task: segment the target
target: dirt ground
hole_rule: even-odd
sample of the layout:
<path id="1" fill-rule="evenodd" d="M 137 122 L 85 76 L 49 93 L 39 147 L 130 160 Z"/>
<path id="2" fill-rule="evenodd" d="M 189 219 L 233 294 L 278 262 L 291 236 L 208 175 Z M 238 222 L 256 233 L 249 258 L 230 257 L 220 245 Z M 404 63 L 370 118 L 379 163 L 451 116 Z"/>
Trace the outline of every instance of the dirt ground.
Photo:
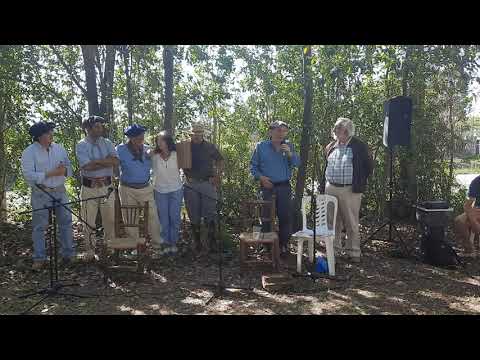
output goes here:
<path id="1" fill-rule="evenodd" d="M 412 255 L 403 258 L 393 256 L 394 244 L 373 240 L 363 245 L 363 256 L 361 264 L 352 264 L 342 258 L 337 258 L 337 275 L 335 279 L 321 278 L 315 281 L 309 278 L 296 278 L 293 286 L 280 292 L 274 293 L 263 290 L 261 282 L 262 269 L 258 269 L 240 276 L 237 246 L 225 254 L 224 278 L 227 284 L 253 287 L 253 291 L 232 290 L 206 304 L 213 292 L 205 283 L 216 283 L 218 278 L 217 259 L 215 255 L 195 259 L 186 242 L 179 243 L 179 255 L 155 261 L 149 271 L 142 275 L 123 273 L 114 274 L 110 283 L 105 287 L 102 274 L 96 264 L 79 261 L 70 268 L 60 268 L 59 278 L 66 283 L 75 281 L 79 286 L 64 288 L 65 292 L 88 297 L 84 298 L 61 296 L 50 297 L 31 310 L 29 314 L 132 314 L 136 315 L 151 314 L 305 314 L 480 314 L 480 260 L 466 260 L 466 267 L 451 270 L 425 265 L 417 258 L 418 248 Z M 48 270 L 31 272 L 31 252 L 30 227 L 17 224 L 3 224 L 1 229 L 2 251 L 0 258 L 0 314 L 20 314 L 42 299 L 41 294 L 21 300 L 20 295 L 46 287 L 48 283 Z M 295 253 L 288 260 L 287 271 L 293 273 L 295 269 Z"/>

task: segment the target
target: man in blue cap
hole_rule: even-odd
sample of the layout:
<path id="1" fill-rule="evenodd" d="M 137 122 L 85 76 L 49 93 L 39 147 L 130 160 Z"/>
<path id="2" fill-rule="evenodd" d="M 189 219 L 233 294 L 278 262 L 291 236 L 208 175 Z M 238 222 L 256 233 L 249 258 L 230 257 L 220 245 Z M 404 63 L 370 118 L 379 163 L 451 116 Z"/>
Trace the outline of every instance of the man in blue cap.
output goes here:
<path id="1" fill-rule="evenodd" d="M 150 181 L 152 162 L 147 152 L 149 149 L 144 143 L 144 134 L 147 129 L 141 125 L 133 124 L 124 131 L 124 135 L 128 137 L 128 143 L 118 145 L 116 149 L 120 160 L 120 177 L 119 194 L 122 205 L 142 205 L 147 201 L 149 204 L 149 230 L 153 247 L 157 256 L 161 254 L 161 245 L 162 241 L 160 235 L 161 229 L 154 197 L 153 187 Z M 139 242 L 138 228 L 127 228 L 127 233 L 131 239 L 135 239 Z"/>
<path id="2" fill-rule="evenodd" d="M 82 122 L 82 127 L 87 136 L 79 142 L 76 147 L 76 153 L 81 171 L 81 181 L 82 185 L 80 195 L 81 199 L 104 196 L 111 192 L 108 187 L 111 187 L 114 167 L 118 166 L 119 163 L 118 156 L 111 141 L 103 137 L 105 120 L 99 116 L 90 116 Z M 81 214 L 84 220 L 93 228 L 95 228 L 98 211 L 100 210 L 104 231 L 104 235 L 107 246 L 112 240 L 114 236 L 114 197 L 110 196 L 106 199 L 101 201 L 97 200 L 83 202 Z M 93 260 L 95 255 L 94 251 L 96 239 L 90 227 L 84 226 L 84 230 L 87 254 L 86 255 L 86 260 Z"/>
<path id="3" fill-rule="evenodd" d="M 21 160 L 22 170 L 25 179 L 31 187 L 31 204 L 33 210 L 43 208 L 52 205 L 52 199 L 37 187 L 39 187 L 48 192 L 61 203 L 65 203 L 69 201 L 66 193 L 65 182 L 67 176 L 72 176 L 71 164 L 66 151 L 62 145 L 53 142 L 53 130 L 55 126 L 53 123 L 39 122 L 30 127 L 29 132 L 34 142 L 24 150 Z M 48 210 L 41 210 L 32 212 L 32 235 L 34 251 L 33 256 L 33 270 L 40 270 L 46 263 L 45 237 L 45 231 L 48 225 Z M 71 213 L 62 206 L 57 206 L 55 210 L 60 236 L 60 253 L 65 263 L 69 263 L 75 256 L 72 238 L 72 220 Z"/>

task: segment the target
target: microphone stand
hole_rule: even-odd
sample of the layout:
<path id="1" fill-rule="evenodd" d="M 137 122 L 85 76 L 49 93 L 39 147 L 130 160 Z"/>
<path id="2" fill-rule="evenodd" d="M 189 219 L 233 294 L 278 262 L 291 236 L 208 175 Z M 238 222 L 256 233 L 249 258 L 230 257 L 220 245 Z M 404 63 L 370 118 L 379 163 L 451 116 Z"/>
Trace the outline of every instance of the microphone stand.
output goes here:
<path id="1" fill-rule="evenodd" d="M 227 287 L 224 281 L 223 274 L 223 240 L 221 239 L 217 239 L 218 265 L 218 271 L 219 279 L 216 284 L 206 283 L 201 284 L 207 287 L 214 288 L 215 292 L 205 304 L 207 305 L 215 298 L 219 298 L 224 296 L 225 290 L 230 289 L 248 290 L 250 291 L 254 290 L 250 287 L 228 286 Z M 221 230 L 221 219 L 222 215 L 221 208 L 224 205 L 223 202 L 195 189 L 189 185 L 185 184 L 184 185 L 187 189 L 191 190 L 200 195 L 200 199 L 204 196 L 207 198 L 215 201 L 217 206 L 217 229 L 218 237 L 220 238 Z"/>
<path id="2" fill-rule="evenodd" d="M 321 276 L 319 273 L 315 272 L 316 260 L 316 232 L 317 222 L 316 224 L 317 216 L 317 193 L 315 190 L 315 180 L 317 169 L 317 143 L 314 146 L 313 161 L 312 174 L 311 181 L 312 181 L 311 188 L 311 212 L 313 219 L 313 267 L 312 271 L 307 272 L 307 274 L 301 274 L 293 273 L 292 276 L 295 277 L 306 277 L 310 278 L 314 281 L 317 279 L 326 276 Z"/>
<path id="3" fill-rule="evenodd" d="M 61 206 L 73 215 L 74 215 L 85 224 L 98 233 L 99 229 L 91 227 L 88 223 L 75 213 L 68 207 L 66 205 L 84 202 L 99 199 L 106 199 L 111 194 L 111 190 L 107 195 L 71 202 L 63 203 L 50 193 L 37 184 L 36 187 L 51 198 L 52 205 L 19 213 L 21 215 L 31 213 L 38 211 L 47 210 L 49 211 L 49 223 L 48 227 L 51 229 L 49 239 L 49 247 L 50 251 L 49 264 L 49 286 L 43 289 L 23 295 L 19 296 L 20 300 L 26 298 L 39 294 L 40 295 L 46 295 L 25 311 L 21 313 L 22 315 L 27 313 L 48 298 L 57 295 L 70 296 L 80 298 L 87 298 L 92 296 L 82 295 L 62 292 L 61 289 L 68 287 L 79 286 L 79 283 L 61 284 L 58 278 L 58 258 L 56 220 L 55 209 L 56 208 Z"/>

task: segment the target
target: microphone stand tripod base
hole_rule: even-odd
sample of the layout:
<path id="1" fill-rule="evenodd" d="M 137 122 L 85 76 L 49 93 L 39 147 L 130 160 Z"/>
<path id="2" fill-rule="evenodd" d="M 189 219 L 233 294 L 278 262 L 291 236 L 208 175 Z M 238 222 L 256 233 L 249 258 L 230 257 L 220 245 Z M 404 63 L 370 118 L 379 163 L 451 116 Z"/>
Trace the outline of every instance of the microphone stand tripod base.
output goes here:
<path id="1" fill-rule="evenodd" d="M 226 286 L 223 282 L 222 283 L 214 284 L 202 284 L 202 286 L 213 288 L 215 289 L 214 293 L 204 305 L 208 305 L 213 299 L 218 298 L 222 298 L 228 288 L 229 291 L 230 289 L 235 290 L 244 290 L 253 291 L 253 288 L 249 287 Z"/>
<path id="2" fill-rule="evenodd" d="M 87 297 L 87 296 L 61 292 L 60 290 L 66 287 L 80 286 L 79 285 L 78 283 L 64 284 L 56 283 L 49 287 L 34 292 L 19 296 L 18 298 L 21 299 L 27 298 L 36 295 L 45 295 L 49 296 L 60 295 L 70 296 L 82 298 Z"/>

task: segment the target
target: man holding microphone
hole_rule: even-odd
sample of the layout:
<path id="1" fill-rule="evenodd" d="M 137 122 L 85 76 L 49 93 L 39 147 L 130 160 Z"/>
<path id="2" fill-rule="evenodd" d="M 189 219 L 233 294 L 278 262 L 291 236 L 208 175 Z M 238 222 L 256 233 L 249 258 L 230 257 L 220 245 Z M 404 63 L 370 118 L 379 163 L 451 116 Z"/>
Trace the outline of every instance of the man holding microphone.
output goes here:
<path id="1" fill-rule="evenodd" d="M 285 122 L 281 121 L 275 121 L 269 125 L 269 133 L 270 139 L 261 142 L 257 144 L 251 160 L 251 173 L 257 181 L 259 180 L 264 201 L 270 201 L 274 193 L 276 197 L 276 208 L 279 225 L 279 237 L 281 256 L 283 257 L 288 254 L 288 244 L 291 233 L 291 220 L 292 216 L 291 211 L 292 207 L 291 198 L 292 197 L 290 181 L 293 168 L 299 166 L 300 162 L 299 156 L 294 152 L 293 145 L 289 143 L 285 140 L 287 136 L 289 128 Z M 262 231 L 269 232 L 271 224 L 264 224 Z"/>

